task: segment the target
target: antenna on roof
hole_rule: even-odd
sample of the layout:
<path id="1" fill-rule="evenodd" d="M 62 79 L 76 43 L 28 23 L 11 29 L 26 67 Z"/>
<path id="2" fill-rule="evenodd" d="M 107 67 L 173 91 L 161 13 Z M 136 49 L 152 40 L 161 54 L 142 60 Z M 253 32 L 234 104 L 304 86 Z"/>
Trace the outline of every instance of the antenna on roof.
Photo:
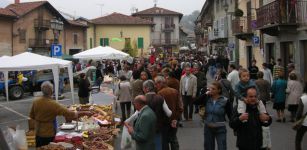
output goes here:
<path id="1" fill-rule="evenodd" d="M 131 14 L 133 14 L 137 12 L 137 8 L 133 6 L 132 8 L 131 6 L 130 12 L 131 10 Z"/>
<path id="2" fill-rule="evenodd" d="M 157 7 L 158 0 L 153 0 L 154 2 L 154 7 Z"/>
<path id="3" fill-rule="evenodd" d="M 100 7 L 101 11 L 101 16 L 103 16 L 103 8 L 104 4 L 96 4 Z"/>

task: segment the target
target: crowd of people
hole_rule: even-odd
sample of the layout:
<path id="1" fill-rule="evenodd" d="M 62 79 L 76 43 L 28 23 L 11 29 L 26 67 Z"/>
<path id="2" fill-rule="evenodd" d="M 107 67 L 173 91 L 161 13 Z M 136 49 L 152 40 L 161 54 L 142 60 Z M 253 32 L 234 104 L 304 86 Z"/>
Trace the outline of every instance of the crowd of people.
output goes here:
<path id="1" fill-rule="evenodd" d="M 226 129 L 226 123 L 228 122 L 237 138 L 237 148 L 241 150 L 263 150 L 272 148 L 270 139 L 262 137 L 265 134 L 269 134 L 270 130 L 269 127 L 273 120 L 266 109 L 268 101 L 273 101 L 273 108 L 276 112 L 277 116 L 276 121 L 282 123 L 287 121 L 284 110 L 287 108 L 291 115 L 289 121 L 294 122 L 306 116 L 307 108 L 306 85 L 303 84 L 300 74 L 296 71 L 293 63 L 289 64 L 287 69 L 281 66 L 281 59 L 278 59 L 276 64 L 272 61 L 268 63 L 262 63 L 262 69 L 258 68 L 256 60 L 253 60 L 251 66 L 246 69 L 241 66 L 231 65 L 226 57 L 214 55 L 208 57 L 194 54 L 176 57 L 160 58 L 152 55 L 147 59 L 142 58 L 136 59 L 131 63 L 124 61 L 115 61 L 97 62 L 96 79 L 103 78 L 103 74 L 111 74 L 119 77 L 120 83 L 115 86 L 116 90 L 116 95 L 120 104 L 123 123 L 135 141 L 137 150 L 169 150 L 167 149 L 175 150 L 179 149 L 179 144 L 177 138 L 177 128 L 183 126 L 182 122 L 188 121 L 192 121 L 200 110 L 204 110 L 203 118 L 204 122 L 204 148 L 207 150 L 215 150 L 216 144 L 219 150 L 227 150 Z M 301 127 L 297 130 L 296 141 L 296 149 L 300 150 L 302 138 L 307 130 L 307 120 L 306 118 Z M 215 81 L 207 82 L 207 75 Z M 134 109 L 135 114 L 130 115 L 130 111 Z M 101 83 L 100 79 L 97 84 Z M 93 62 L 89 62 L 89 66 Z"/>

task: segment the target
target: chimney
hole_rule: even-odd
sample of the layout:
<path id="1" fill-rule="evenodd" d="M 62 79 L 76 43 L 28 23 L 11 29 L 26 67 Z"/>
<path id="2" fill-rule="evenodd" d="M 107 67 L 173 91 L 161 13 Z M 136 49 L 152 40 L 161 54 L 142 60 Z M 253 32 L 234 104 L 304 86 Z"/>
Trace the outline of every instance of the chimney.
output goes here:
<path id="1" fill-rule="evenodd" d="M 19 4 L 20 2 L 20 0 L 15 0 L 15 4 Z"/>

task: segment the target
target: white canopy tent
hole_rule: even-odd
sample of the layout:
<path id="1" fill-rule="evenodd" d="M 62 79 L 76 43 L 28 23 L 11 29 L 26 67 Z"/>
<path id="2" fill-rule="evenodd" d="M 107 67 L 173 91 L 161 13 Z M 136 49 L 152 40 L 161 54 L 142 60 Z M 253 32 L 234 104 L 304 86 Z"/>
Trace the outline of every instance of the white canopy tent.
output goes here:
<path id="1" fill-rule="evenodd" d="M 189 51 L 190 49 L 186 46 L 182 46 L 184 47 L 180 47 L 179 50 L 182 51 Z"/>
<path id="2" fill-rule="evenodd" d="M 125 52 L 120 51 L 108 46 L 104 47 L 100 46 L 93 48 L 73 55 L 73 58 L 80 59 L 127 59 L 129 58 L 129 54 L 123 53 Z"/>
<path id="3" fill-rule="evenodd" d="M 73 102 L 74 103 L 73 82 L 72 64 L 70 61 L 62 60 L 56 58 L 52 58 L 32 53 L 26 52 L 25 52 L 6 59 L 5 60 L 0 59 L 1 63 L 0 64 L 0 71 L 4 72 L 5 83 L 7 102 L 9 98 L 8 95 L 8 72 L 11 71 L 15 71 L 36 70 L 40 70 L 51 69 L 53 73 L 55 89 L 55 92 L 56 100 L 58 100 L 59 75 L 59 68 L 68 68 L 68 72 L 70 81 L 70 84 Z"/>

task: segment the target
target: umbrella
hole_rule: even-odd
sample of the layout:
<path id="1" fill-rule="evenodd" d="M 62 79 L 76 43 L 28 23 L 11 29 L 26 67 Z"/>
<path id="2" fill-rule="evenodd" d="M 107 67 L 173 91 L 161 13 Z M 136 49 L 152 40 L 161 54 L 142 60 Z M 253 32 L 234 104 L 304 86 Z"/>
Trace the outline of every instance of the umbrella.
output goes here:
<path id="1" fill-rule="evenodd" d="M 124 41 L 120 38 L 112 38 L 111 41 L 114 42 L 121 42 Z"/>

